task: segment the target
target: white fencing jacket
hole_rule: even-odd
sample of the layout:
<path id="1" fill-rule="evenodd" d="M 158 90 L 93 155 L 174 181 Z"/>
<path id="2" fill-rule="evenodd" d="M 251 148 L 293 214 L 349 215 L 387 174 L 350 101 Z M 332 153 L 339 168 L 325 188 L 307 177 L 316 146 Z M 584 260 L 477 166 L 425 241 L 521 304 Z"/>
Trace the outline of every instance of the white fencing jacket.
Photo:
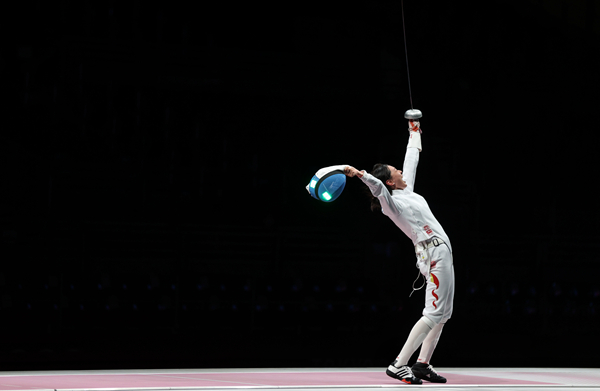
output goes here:
<path id="1" fill-rule="evenodd" d="M 403 190 L 393 190 L 391 194 L 380 180 L 365 171 L 361 179 L 369 188 L 372 194 L 379 199 L 382 207 L 382 212 L 392 220 L 412 241 L 415 246 L 420 242 L 434 237 L 438 237 L 445 241 L 451 250 L 450 241 L 439 222 L 435 218 L 424 198 L 413 191 L 420 152 L 418 148 L 408 146 L 406 153 L 403 168 L 403 178 L 408 186 Z"/>

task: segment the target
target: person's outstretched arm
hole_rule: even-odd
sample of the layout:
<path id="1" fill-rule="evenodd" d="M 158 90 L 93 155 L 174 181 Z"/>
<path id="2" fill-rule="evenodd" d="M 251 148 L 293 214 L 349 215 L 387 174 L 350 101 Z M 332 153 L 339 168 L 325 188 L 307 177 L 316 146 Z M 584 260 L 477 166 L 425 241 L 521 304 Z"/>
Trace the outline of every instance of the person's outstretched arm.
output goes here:
<path id="1" fill-rule="evenodd" d="M 378 197 L 382 210 L 385 215 L 390 216 L 393 214 L 401 214 L 402 212 L 400 205 L 393 200 L 391 194 L 385 186 L 382 181 L 368 173 L 364 170 L 360 171 L 351 166 L 347 166 L 344 170 L 344 173 L 349 177 L 353 177 L 355 176 L 359 178 L 367 185 L 374 197 Z"/>
<path id="2" fill-rule="evenodd" d="M 419 162 L 419 154 L 422 149 L 421 142 L 421 137 L 420 122 L 413 120 L 409 120 L 409 139 L 402 171 L 403 178 L 407 185 L 406 190 L 414 191 L 414 187 L 418 162 Z"/>

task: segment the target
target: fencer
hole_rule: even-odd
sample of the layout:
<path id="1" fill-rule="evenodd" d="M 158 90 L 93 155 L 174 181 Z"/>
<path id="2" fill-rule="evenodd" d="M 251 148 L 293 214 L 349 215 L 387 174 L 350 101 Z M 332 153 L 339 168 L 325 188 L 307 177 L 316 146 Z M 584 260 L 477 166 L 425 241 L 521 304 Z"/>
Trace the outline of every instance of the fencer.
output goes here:
<path id="1" fill-rule="evenodd" d="M 388 217 L 411 239 L 414 244 L 418 267 L 422 276 L 426 279 L 425 307 L 420 318 L 413 327 L 398 356 L 386 370 L 387 375 L 408 384 L 422 384 L 422 380 L 439 383 L 446 383 L 446 378 L 438 374 L 430 363 L 432 355 L 440 338 L 443 327 L 452 315 L 454 291 L 454 272 L 452 250 L 450 240 L 423 197 L 414 192 L 415 179 L 420 153 L 422 149 L 420 122 L 417 120 L 423 116 L 419 110 L 408 110 L 405 115 L 409 124 L 409 138 L 402 171 L 387 164 L 376 164 L 370 174 L 364 170 L 360 171 L 351 166 L 345 167 L 344 172 L 348 177 L 359 177 L 368 187 L 372 195 L 371 210 L 380 210 Z M 407 365 L 413 354 L 422 345 L 417 361 L 411 366 Z"/>

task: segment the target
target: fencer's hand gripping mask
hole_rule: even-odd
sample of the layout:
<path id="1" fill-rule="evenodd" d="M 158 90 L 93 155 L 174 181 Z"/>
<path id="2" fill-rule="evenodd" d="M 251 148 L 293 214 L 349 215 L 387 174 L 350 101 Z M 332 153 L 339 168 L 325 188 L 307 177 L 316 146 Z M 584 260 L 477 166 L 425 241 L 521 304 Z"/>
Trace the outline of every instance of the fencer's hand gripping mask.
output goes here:
<path id="1" fill-rule="evenodd" d="M 341 195 L 346 183 L 346 176 L 344 173 L 344 169 L 348 165 L 337 165 L 320 169 L 313 177 L 310 182 L 306 187 L 311 196 L 319 200 L 326 202 L 331 202 L 337 199 Z"/>

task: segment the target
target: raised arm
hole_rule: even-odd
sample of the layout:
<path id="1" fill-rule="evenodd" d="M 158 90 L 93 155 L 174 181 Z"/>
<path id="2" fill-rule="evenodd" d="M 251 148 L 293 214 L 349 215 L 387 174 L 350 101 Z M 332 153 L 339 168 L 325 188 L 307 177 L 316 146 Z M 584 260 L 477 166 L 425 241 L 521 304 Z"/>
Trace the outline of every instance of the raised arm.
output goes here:
<path id="1" fill-rule="evenodd" d="M 414 191 L 414 187 L 418 162 L 419 162 L 419 154 L 422 149 L 421 142 L 421 133 L 419 121 L 409 120 L 409 139 L 402 171 L 403 171 L 403 178 L 407 185 L 407 190 Z"/>

